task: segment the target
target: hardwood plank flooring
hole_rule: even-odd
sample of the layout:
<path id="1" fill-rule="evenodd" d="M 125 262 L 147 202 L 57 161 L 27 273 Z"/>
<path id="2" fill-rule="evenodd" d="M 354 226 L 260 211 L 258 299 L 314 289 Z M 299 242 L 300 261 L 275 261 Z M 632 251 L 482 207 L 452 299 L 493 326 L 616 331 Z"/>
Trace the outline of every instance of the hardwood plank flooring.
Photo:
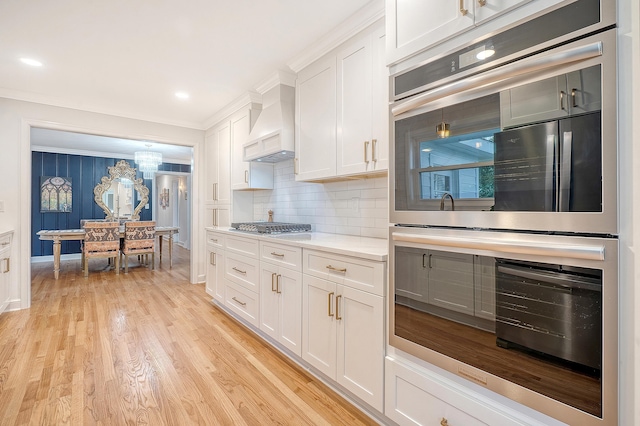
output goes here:
<path id="1" fill-rule="evenodd" d="M 377 423 L 212 304 L 202 285 L 188 283 L 189 251 L 175 245 L 173 253 L 173 268 L 169 270 L 166 260 L 152 271 L 131 264 L 128 274 L 115 275 L 103 259 L 91 260 L 89 278 L 83 278 L 80 261 L 62 261 L 60 279 L 54 281 L 52 262 L 32 265 L 32 305 L 31 309 L 0 314 L 0 425 L 95 425 L 262 425 L 267 424 L 368 425 Z"/>

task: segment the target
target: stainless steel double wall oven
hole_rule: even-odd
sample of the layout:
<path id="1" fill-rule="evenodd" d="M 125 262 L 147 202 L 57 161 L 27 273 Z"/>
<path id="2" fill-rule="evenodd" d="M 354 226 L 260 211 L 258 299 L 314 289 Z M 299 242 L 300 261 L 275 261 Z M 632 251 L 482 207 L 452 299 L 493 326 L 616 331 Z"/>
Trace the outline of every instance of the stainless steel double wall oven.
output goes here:
<path id="1" fill-rule="evenodd" d="M 392 346 L 570 424 L 616 424 L 617 418 L 618 193 L 615 0 L 577 0 L 425 63 L 415 64 L 392 76 L 390 202 L 390 291 L 389 342 Z"/>

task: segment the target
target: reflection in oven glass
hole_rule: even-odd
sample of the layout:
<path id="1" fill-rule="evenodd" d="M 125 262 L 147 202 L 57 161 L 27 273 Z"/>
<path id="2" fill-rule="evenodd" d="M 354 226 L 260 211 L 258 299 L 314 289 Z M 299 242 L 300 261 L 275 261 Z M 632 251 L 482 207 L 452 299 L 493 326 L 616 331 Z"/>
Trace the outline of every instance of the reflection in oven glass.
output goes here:
<path id="1" fill-rule="evenodd" d="M 395 251 L 395 335 L 579 409 L 596 416 L 602 416 L 601 362 L 602 358 L 602 274 L 600 270 L 536 263 L 518 262 L 490 257 L 396 246 Z"/>

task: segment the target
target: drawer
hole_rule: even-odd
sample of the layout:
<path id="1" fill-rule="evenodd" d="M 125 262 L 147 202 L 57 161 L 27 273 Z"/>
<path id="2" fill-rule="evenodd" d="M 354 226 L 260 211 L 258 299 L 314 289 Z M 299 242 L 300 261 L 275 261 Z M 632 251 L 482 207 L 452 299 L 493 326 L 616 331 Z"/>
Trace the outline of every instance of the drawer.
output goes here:
<path id="1" fill-rule="evenodd" d="M 378 262 L 354 257 L 340 256 L 325 252 L 304 249 L 303 252 L 303 273 L 321 278 L 381 296 L 384 295 L 386 276 L 386 266 L 385 262 Z"/>
<path id="2" fill-rule="evenodd" d="M 225 267 L 225 278 L 230 281 L 240 285 L 254 292 L 259 292 L 259 260 L 228 252 L 226 252 Z"/>
<path id="3" fill-rule="evenodd" d="M 255 238 L 240 237 L 233 235 L 225 235 L 225 249 L 229 252 L 239 254 L 257 259 L 259 258 L 259 240 Z"/>
<path id="4" fill-rule="evenodd" d="M 261 241 L 260 246 L 261 260 L 274 264 L 283 266 L 296 271 L 302 271 L 302 249 L 299 247 L 270 243 L 270 242 Z"/>
<path id="5" fill-rule="evenodd" d="M 212 231 L 206 231 L 206 245 L 212 249 L 216 248 L 220 249 L 224 248 L 225 242 L 225 234 Z"/>
<path id="6" fill-rule="evenodd" d="M 225 295 L 225 306 L 255 327 L 259 327 L 259 301 L 258 294 L 234 283 L 227 281 Z"/>

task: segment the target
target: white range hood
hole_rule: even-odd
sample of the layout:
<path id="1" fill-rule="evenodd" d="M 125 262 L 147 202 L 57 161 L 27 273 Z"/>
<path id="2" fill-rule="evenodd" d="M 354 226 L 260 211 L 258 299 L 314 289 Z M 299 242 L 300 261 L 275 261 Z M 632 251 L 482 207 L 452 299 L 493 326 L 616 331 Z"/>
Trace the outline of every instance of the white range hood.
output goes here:
<path id="1" fill-rule="evenodd" d="M 243 161 L 258 161 L 272 163 L 294 158 L 294 139 L 295 89 L 289 85 L 279 84 L 263 93 L 263 109 L 252 129 L 249 136 L 249 141 L 243 145 Z"/>

